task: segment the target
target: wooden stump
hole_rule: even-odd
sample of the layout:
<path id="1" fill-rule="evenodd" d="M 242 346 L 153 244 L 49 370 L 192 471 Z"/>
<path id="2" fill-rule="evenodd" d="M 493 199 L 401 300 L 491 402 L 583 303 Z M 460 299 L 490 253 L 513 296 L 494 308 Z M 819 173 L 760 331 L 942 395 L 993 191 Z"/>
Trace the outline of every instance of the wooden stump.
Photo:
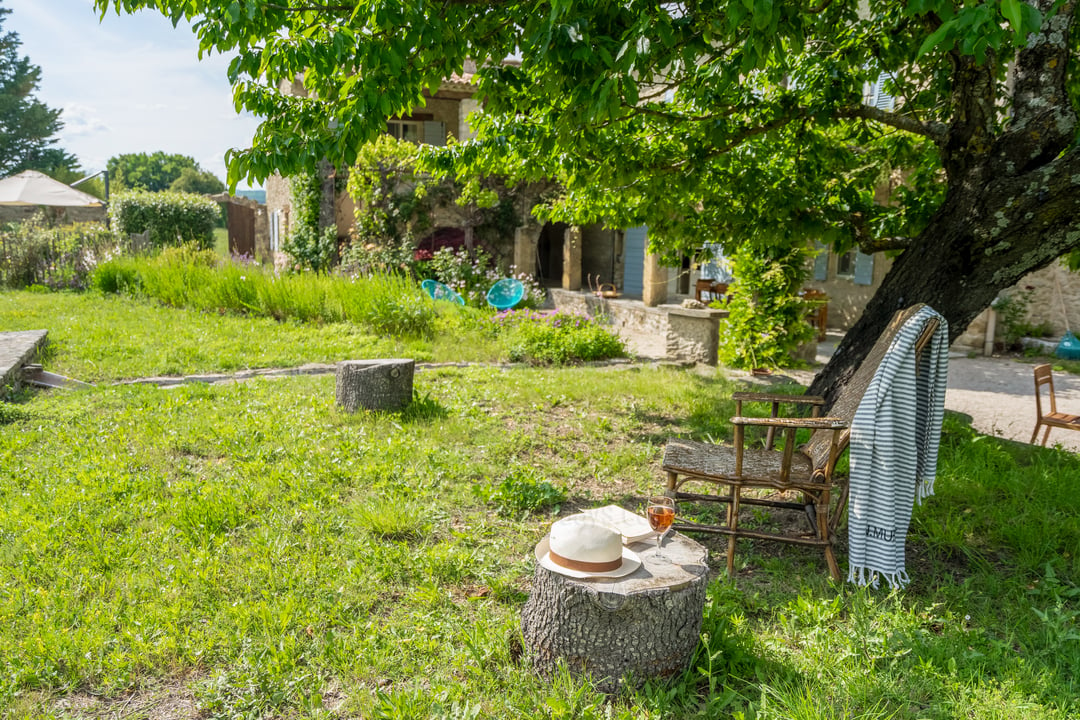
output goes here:
<path id="1" fill-rule="evenodd" d="M 676 532 L 664 541 L 663 550 L 668 560 L 657 560 L 654 540 L 630 546 L 642 559 L 642 567 L 621 579 L 577 579 L 555 573 L 537 564 L 530 596 L 522 612 L 522 631 L 527 652 L 539 673 L 550 678 L 561 659 L 575 676 L 588 673 L 601 691 L 612 693 L 625 683 L 637 684 L 647 678 L 668 678 L 685 670 L 699 639 L 708 578 L 707 551 L 702 545 Z"/>
<path id="2" fill-rule="evenodd" d="M 339 362 L 336 368 L 336 402 L 349 412 L 355 412 L 359 409 L 397 411 L 405 408 L 412 400 L 415 361 L 400 359 L 380 359 L 376 360 L 354 360 Z"/>

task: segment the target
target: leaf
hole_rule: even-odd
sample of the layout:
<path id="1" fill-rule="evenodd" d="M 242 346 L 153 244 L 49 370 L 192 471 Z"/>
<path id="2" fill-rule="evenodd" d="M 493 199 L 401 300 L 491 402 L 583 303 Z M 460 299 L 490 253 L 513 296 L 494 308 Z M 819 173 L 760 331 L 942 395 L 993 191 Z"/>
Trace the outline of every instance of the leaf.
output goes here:
<path id="1" fill-rule="evenodd" d="M 1018 0 L 1001 0 L 1000 10 L 1003 17 L 1008 20 L 1013 30 L 1018 34 L 1020 33 L 1023 25 L 1022 3 Z"/>
<path id="2" fill-rule="evenodd" d="M 922 57 L 931 50 L 942 44 L 945 39 L 953 29 L 954 21 L 950 21 L 943 24 L 923 42 L 916 56 L 917 59 Z"/>

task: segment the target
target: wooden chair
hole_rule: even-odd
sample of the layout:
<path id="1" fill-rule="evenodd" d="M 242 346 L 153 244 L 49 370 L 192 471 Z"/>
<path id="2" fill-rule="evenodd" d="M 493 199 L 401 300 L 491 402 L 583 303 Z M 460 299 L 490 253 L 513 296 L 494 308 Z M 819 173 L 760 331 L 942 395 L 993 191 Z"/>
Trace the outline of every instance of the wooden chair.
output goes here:
<path id="1" fill-rule="evenodd" d="M 1042 364 L 1034 367 L 1034 373 L 1037 419 L 1033 433 L 1031 443 L 1035 443 L 1041 426 L 1046 426 L 1041 445 L 1046 446 L 1050 429 L 1056 427 L 1074 430 L 1080 430 L 1080 415 L 1061 413 L 1056 410 L 1056 405 L 1051 364 Z M 1044 413 L 1042 403 L 1042 387 L 1047 385 L 1050 413 Z"/>
<path id="2" fill-rule="evenodd" d="M 709 296 L 708 301 L 717 299 L 717 296 L 725 297 L 728 289 L 728 284 L 707 279 L 698 279 L 695 284 L 695 297 L 700 302 L 705 302 L 703 295 L 707 293 Z"/>
<path id="3" fill-rule="evenodd" d="M 662 467 L 667 474 L 667 494 L 679 501 L 709 501 L 727 504 L 726 523 L 715 525 L 680 522 L 674 527 L 682 531 L 720 534 L 728 536 L 727 571 L 733 575 L 735 544 L 738 538 L 762 539 L 822 548 L 831 577 L 839 581 L 841 577 L 833 549 L 833 539 L 847 500 L 847 484 L 833 482 L 836 462 L 848 444 L 850 422 L 883 357 L 903 324 L 922 306 L 917 305 L 896 313 L 870 352 L 832 404 L 829 417 L 818 416 L 824 399 L 813 396 L 791 396 L 743 392 L 733 394 L 736 406 L 733 444 L 725 445 L 675 439 L 667 441 Z M 739 513 L 743 505 L 802 510 L 811 524 L 809 534 L 778 534 L 741 527 Z M 773 411 L 769 417 L 743 417 L 741 404 L 752 401 L 771 402 Z M 805 404 L 812 408 L 810 417 L 796 418 L 778 417 L 781 403 Z M 745 427 L 758 426 L 768 428 L 764 448 L 747 447 Z M 928 324 L 916 343 L 916 351 L 920 353 L 937 329 L 936 321 Z M 743 489 L 766 489 L 782 497 L 742 496 Z M 800 428 L 813 431 L 808 442 L 796 449 L 795 436 Z M 712 486 L 714 493 L 695 492 L 684 489 L 688 484 Z M 773 448 L 777 430 L 783 435 L 782 453 Z M 784 499 L 790 492 L 802 495 L 797 499 Z"/>

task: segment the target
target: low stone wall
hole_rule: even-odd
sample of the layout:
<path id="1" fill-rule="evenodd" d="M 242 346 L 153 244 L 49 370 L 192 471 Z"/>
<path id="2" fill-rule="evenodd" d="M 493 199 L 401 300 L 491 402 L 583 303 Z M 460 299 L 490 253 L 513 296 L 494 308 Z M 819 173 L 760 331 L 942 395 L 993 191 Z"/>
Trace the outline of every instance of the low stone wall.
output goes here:
<path id="1" fill-rule="evenodd" d="M 726 310 L 692 309 L 676 305 L 645 306 L 641 301 L 616 298 L 602 298 L 587 292 L 551 288 L 549 292 L 553 305 L 557 309 L 605 319 L 616 333 L 632 344 L 637 354 L 646 357 L 680 361 L 716 364 L 719 335 L 719 320 L 727 315 Z"/>

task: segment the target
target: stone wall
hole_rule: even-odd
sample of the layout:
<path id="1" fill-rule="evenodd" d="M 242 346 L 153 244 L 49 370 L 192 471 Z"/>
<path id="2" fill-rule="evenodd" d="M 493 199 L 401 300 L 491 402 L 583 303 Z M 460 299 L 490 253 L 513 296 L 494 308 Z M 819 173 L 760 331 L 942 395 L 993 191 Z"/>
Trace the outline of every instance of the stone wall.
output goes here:
<path id="1" fill-rule="evenodd" d="M 1059 260 L 1044 268 L 1028 275 L 1015 286 L 1006 292 L 1011 295 L 1023 294 L 1028 296 L 1027 321 L 1032 324 L 1049 323 L 1055 336 L 1063 335 L 1069 328 L 1075 333 L 1080 333 L 1080 273 L 1075 273 L 1069 270 L 1063 261 Z M 1001 337 L 1001 328 L 999 324 L 997 335 Z"/>
<path id="2" fill-rule="evenodd" d="M 558 309 L 590 316 L 606 318 L 610 323 L 610 328 L 622 337 L 634 336 L 641 354 L 651 357 L 665 357 L 667 353 L 667 321 L 666 312 L 657 307 L 646 307 L 639 301 L 616 299 L 605 299 L 586 292 L 576 292 L 553 288 L 549 290 L 554 306 Z"/>

